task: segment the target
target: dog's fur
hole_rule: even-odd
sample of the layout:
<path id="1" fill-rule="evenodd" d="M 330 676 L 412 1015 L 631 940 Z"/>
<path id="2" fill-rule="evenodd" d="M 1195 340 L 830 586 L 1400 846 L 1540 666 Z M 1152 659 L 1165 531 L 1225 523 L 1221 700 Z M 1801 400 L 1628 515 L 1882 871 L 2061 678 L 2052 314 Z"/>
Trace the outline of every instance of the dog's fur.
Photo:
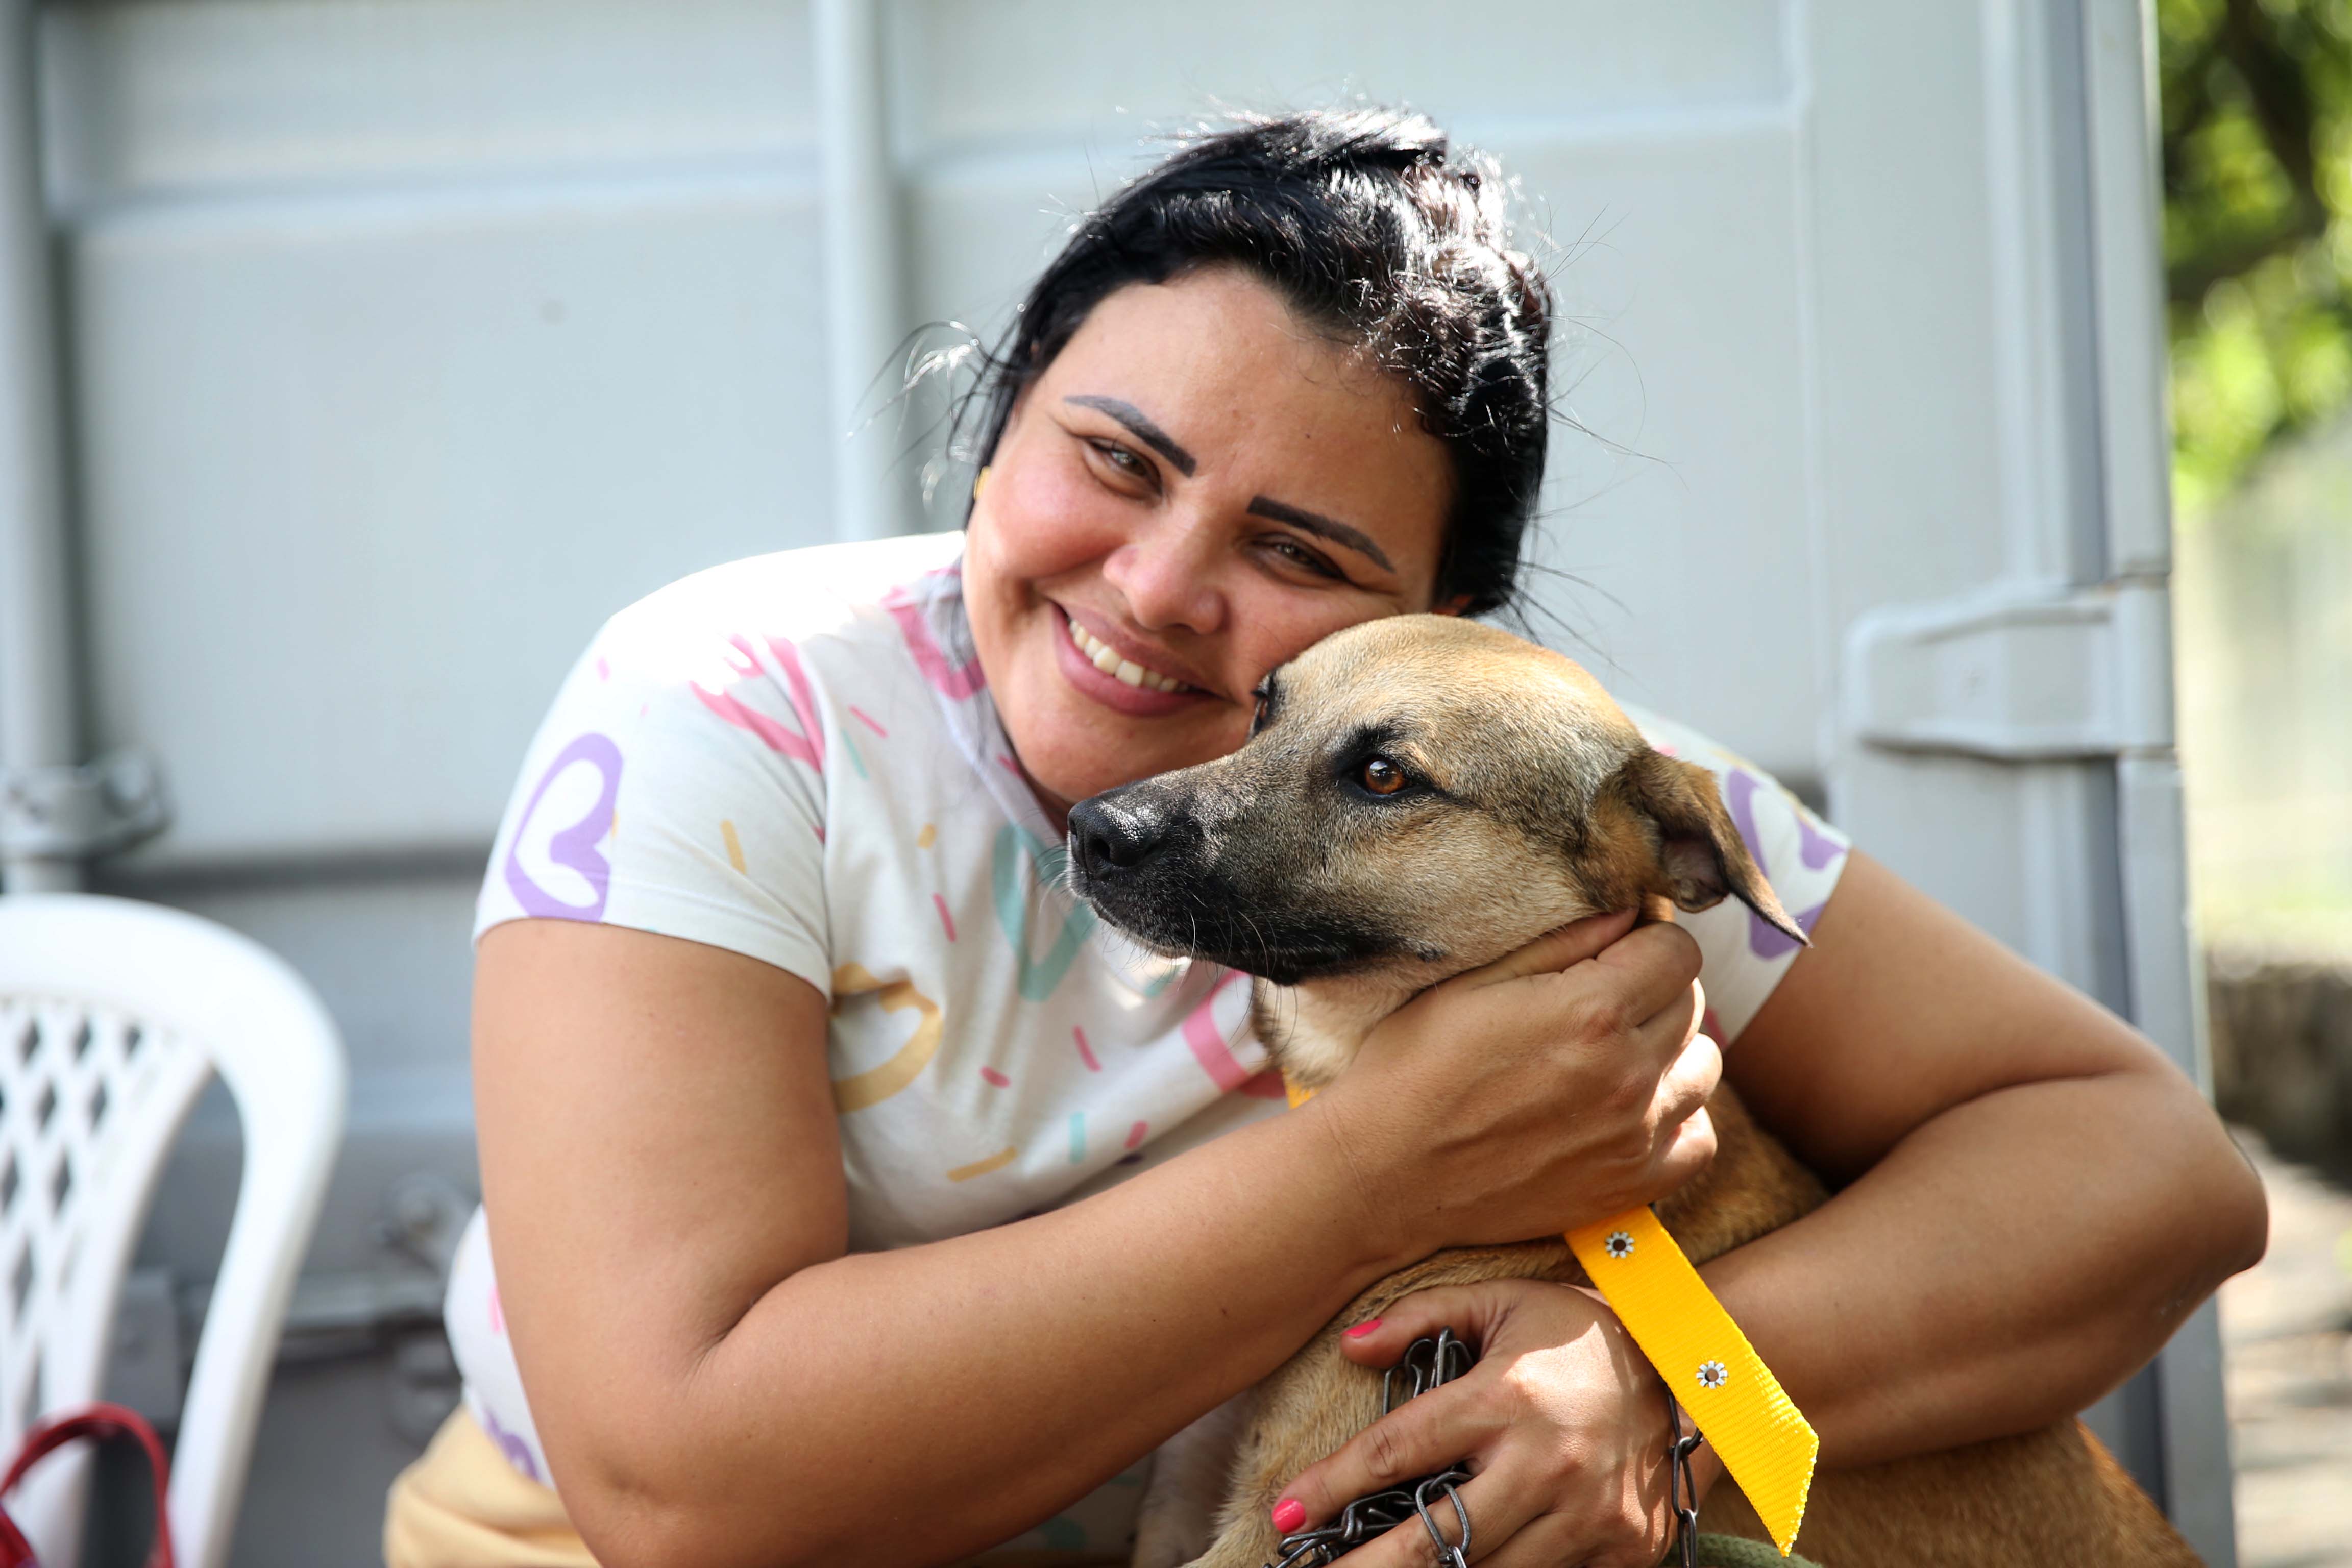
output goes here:
<path id="1" fill-rule="evenodd" d="M 1106 793 L 1072 812 L 1073 885 L 1106 919 L 1157 950 L 1202 957 L 1257 975 L 1253 1012 L 1259 1037 L 1293 1083 L 1316 1089 L 1339 1076 L 1375 1025 L 1415 994 L 1580 917 L 1639 906 L 1660 919 L 1733 897 L 1802 940 L 1753 863 L 1705 769 L 1655 752 L 1592 679 L 1568 659 L 1486 626 L 1441 616 L 1401 616 L 1361 625 L 1326 639 L 1269 679 L 1254 738 L 1233 756 Z M 2024 1436 L 1817 1478 L 1798 1549 L 1826 1568 L 2045 1568 L 2049 1564 L 2191 1568 L 2197 1558 L 2080 1423 L 2069 1421 Z M 1255 1568 L 1278 1557 L 1268 1512 L 1292 1478 L 1357 1434 L 1379 1415 L 1380 1378 L 1339 1353 L 1338 1330 L 1430 1286 L 1511 1279 L 1586 1281 L 1562 1243 L 1449 1250 L 1374 1285 L 1234 1411 L 1213 1413 L 1161 1455 L 1140 1527 L 1136 1568 Z M 1693 1260 L 1704 1261 L 1800 1217 L 1825 1200 L 1824 1189 L 1721 1088 L 1708 1101 L 1719 1142 L 1713 1165 L 1656 1207 Z M 1766 1534 L 1728 1477 L 1710 1493 L 1702 1528 L 1762 1538 Z M 1362 787 L 1362 766 L 1375 755 L 1407 771 L 1408 787 L 1384 796 Z"/>

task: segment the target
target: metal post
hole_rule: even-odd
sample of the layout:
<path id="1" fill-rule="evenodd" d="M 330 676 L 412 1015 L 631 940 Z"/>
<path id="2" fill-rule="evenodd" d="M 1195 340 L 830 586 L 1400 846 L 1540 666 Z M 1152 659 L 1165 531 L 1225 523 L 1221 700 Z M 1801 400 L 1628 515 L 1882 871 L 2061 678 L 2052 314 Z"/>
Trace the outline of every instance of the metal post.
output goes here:
<path id="1" fill-rule="evenodd" d="M 2081 17 L 2084 132 L 2092 174 L 2089 205 L 2102 420 L 2100 433 L 2106 573 L 2116 582 L 2168 584 L 2172 567 L 2154 17 L 2152 0 L 2083 0 Z M 2116 762 L 2121 882 L 2133 1021 L 2210 1093 L 2199 950 L 2191 929 L 2180 771 L 2170 743 L 2123 754 Z M 2236 1562 L 2231 1452 L 2218 1310 L 2210 1300 L 2178 1331 L 2155 1363 L 2151 1415 L 2159 1436 L 2165 1506 L 2182 1535 L 2212 1568 L 2231 1568 Z M 2168 613 L 2161 637 L 2148 639 L 2149 679 L 2170 715 L 2172 656 Z"/>
<path id="2" fill-rule="evenodd" d="M 891 153 L 878 3 L 874 0 L 817 0 L 814 9 L 814 54 L 821 115 L 824 262 L 830 411 L 841 442 L 835 468 L 836 531 L 842 538 L 881 538 L 906 531 L 906 487 L 895 481 L 892 403 L 900 389 L 890 370 L 906 330 L 897 177 Z"/>
<path id="3" fill-rule="evenodd" d="M 49 263 L 50 233 L 41 176 L 34 9 L 31 0 L 0 0 L 0 772 L 67 767 L 81 760 L 74 705 L 72 613 L 64 511 L 57 353 Z M 80 885 L 77 860 L 37 848 L 0 856 L 0 887 L 10 892 L 69 890 Z"/>

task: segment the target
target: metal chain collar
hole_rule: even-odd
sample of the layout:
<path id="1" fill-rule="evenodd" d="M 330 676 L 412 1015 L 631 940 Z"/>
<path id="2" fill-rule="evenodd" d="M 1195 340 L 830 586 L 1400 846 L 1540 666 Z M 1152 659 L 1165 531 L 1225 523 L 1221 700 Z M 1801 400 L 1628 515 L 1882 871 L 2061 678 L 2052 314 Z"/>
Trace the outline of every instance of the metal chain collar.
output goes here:
<path id="1" fill-rule="evenodd" d="M 1326 1525 L 1283 1537 L 1278 1562 L 1265 1568 L 1321 1568 L 1391 1528 L 1417 1518 L 1431 1535 L 1442 1568 L 1466 1568 L 1471 1521 L 1455 1489 L 1469 1480 L 1469 1472 L 1459 1464 L 1438 1473 L 1358 1498 Z M 1475 1360 L 1467 1346 L 1444 1327 L 1436 1335 L 1413 1341 L 1398 1364 L 1382 1374 L 1382 1415 L 1386 1415 L 1402 1403 L 1464 1374 Z M 1430 1509 L 1434 1499 L 1442 1495 L 1451 1505 L 1459 1527 L 1459 1542 L 1449 1542 Z M 1397 1385 L 1409 1377 L 1411 1387 L 1400 1395 Z"/>
<path id="2" fill-rule="evenodd" d="M 1680 1551 L 1681 1568 L 1697 1568 L 1698 1498 L 1690 1468 L 1690 1456 L 1704 1439 L 1695 1426 L 1685 1435 L 1683 1429 L 1683 1412 L 1668 1388 L 1666 1397 L 1672 1436 L 1668 1452 L 1669 1458 L 1670 1506 L 1675 1518 Z"/>
<path id="3" fill-rule="evenodd" d="M 1459 1463 L 1441 1472 L 1358 1498 L 1328 1524 L 1282 1537 L 1278 1561 L 1264 1568 L 1322 1568 L 1389 1529 L 1417 1518 L 1432 1538 L 1440 1568 L 1468 1568 L 1466 1554 L 1471 1537 L 1470 1519 L 1456 1489 L 1471 1477 Z M 1382 1374 L 1382 1415 L 1405 1401 L 1463 1375 L 1475 1361 L 1468 1347 L 1444 1327 L 1436 1335 L 1413 1341 L 1398 1364 Z M 1681 1407 L 1667 1392 L 1670 1424 L 1670 1504 L 1676 1521 L 1682 1568 L 1696 1568 L 1697 1497 L 1689 1465 L 1690 1455 L 1703 1439 L 1696 1430 L 1684 1435 Z M 1438 1495 L 1450 1503 L 1459 1527 L 1458 1540 L 1449 1542 L 1431 1509 Z M 1408 1377 L 1411 1387 L 1399 1395 L 1398 1384 Z"/>

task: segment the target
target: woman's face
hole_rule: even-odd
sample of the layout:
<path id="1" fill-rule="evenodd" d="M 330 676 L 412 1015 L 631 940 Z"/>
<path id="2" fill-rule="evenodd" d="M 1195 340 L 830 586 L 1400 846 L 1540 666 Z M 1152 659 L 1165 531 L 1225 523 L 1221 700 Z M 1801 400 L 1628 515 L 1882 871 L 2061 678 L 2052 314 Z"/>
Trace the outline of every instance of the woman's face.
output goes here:
<path id="1" fill-rule="evenodd" d="M 1336 629 L 1380 616 L 1430 609 L 1452 481 L 1445 448 L 1423 429 L 1404 384 L 1299 321 L 1273 289 L 1236 268 L 1211 268 L 1160 285 L 1131 285 L 1104 299 L 1014 409 L 970 521 L 963 585 L 977 652 L 1011 740 L 1033 785 L 1054 809 L 1125 782 L 1228 753 L 1248 735 L 1255 688 L 1267 672 Z"/>

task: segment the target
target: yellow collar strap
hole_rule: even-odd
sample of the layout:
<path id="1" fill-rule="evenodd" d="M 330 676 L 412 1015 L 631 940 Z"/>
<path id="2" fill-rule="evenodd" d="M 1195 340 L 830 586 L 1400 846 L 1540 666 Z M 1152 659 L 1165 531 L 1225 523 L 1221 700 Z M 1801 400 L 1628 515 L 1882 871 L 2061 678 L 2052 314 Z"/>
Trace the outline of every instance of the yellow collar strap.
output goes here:
<path id="1" fill-rule="evenodd" d="M 1568 1233 L 1566 1238 L 1579 1261 L 1735 1479 L 1784 1556 L 1790 1554 L 1804 1512 L 1820 1444 L 1817 1436 L 1654 1214 L 1645 1206 Z"/>
<path id="2" fill-rule="evenodd" d="M 1784 1557 L 1790 1554 L 1805 1510 L 1819 1447 L 1817 1436 L 1654 1214 L 1645 1206 L 1568 1233 L 1565 1239 L 1584 1269 L 1743 1491 Z M 1285 1083 L 1289 1102 L 1296 1109 L 1315 1092 Z"/>

